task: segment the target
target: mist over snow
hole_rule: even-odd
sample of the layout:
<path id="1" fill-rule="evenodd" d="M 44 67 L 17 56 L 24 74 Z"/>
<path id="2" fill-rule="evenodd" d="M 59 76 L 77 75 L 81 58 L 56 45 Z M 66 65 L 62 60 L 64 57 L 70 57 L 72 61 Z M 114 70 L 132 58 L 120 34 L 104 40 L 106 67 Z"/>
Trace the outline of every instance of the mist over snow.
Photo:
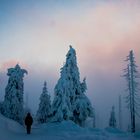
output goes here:
<path id="1" fill-rule="evenodd" d="M 60 76 L 60 69 L 63 65 L 65 61 L 65 56 L 69 48 L 69 44 L 75 48 L 77 55 L 77 59 L 81 80 L 85 77 L 87 78 L 87 90 L 86 94 L 90 100 L 95 110 L 97 127 L 102 128 L 107 127 L 110 114 L 110 108 L 114 105 L 116 109 L 116 116 L 118 121 L 118 99 L 120 94 L 122 95 L 123 117 L 123 129 L 126 130 L 128 126 L 129 116 L 128 111 L 124 102 L 126 82 L 121 76 L 123 74 L 123 70 L 126 66 L 124 60 L 130 50 L 133 49 L 136 57 L 136 63 L 139 67 L 138 69 L 140 72 L 140 27 L 139 29 L 140 21 L 140 1 L 136 0 L 120 1 L 105 1 L 89 0 L 83 1 L 77 0 L 65 1 L 61 0 L 47 1 L 28 0 L 23 1 L 11 0 L 1 1 L 0 2 L 0 80 L 0 101 L 4 99 L 5 89 L 8 82 L 7 72 L 7 68 L 14 67 L 18 62 L 22 68 L 27 69 L 28 73 L 24 79 L 24 95 L 25 103 L 27 103 L 27 94 L 28 96 L 28 105 L 33 113 L 35 114 L 37 110 L 39 102 L 39 98 L 42 91 L 42 87 L 45 80 L 47 81 L 48 91 L 51 96 L 51 100 L 53 100 L 54 94 L 54 88 Z"/>

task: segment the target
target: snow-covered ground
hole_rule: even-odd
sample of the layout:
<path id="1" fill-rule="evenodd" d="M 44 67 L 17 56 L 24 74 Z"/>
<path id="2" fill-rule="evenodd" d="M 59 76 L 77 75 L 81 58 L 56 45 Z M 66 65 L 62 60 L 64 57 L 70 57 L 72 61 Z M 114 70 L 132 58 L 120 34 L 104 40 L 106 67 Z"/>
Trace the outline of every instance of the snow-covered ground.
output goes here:
<path id="1" fill-rule="evenodd" d="M 82 128 L 76 125 L 72 122 L 71 121 L 59 123 L 51 123 L 40 125 L 33 125 L 32 132 L 30 135 L 27 135 L 24 127 L 12 120 L 6 118 L 1 115 L 0 116 L 0 140 L 140 140 L 140 133 L 136 133 L 135 135 L 132 135 L 128 133 L 123 132 L 117 129 L 110 128 L 102 129 L 104 130 L 99 129 L 87 128 Z"/>

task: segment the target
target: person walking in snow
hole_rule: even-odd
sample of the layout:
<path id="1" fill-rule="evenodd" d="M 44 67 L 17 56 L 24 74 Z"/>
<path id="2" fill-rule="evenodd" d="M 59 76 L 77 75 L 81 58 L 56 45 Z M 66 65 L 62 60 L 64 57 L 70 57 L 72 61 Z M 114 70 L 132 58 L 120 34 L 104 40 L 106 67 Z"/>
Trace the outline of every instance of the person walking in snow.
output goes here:
<path id="1" fill-rule="evenodd" d="M 31 132 L 31 126 L 33 122 L 33 119 L 30 113 L 27 113 L 27 115 L 25 119 L 25 122 L 27 133 L 28 134 L 32 133 Z"/>

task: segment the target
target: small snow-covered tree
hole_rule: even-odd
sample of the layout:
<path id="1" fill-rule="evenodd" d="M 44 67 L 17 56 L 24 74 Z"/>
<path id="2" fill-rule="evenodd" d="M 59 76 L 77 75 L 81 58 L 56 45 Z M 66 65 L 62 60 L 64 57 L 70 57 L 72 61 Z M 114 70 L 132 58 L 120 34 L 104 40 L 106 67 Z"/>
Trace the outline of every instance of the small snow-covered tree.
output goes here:
<path id="1" fill-rule="evenodd" d="M 86 94 L 81 94 L 83 95 L 78 95 L 73 107 L 74 111 L 73 109 L 74 121 L 74 122 L 80 125 L 80 126 L 84 126 L 84 123 L 87 118 L 88 117 L 90 116 L 91 117 L 95 116 L 93 114 L 93 109 L 91 104 L 89 100 L 85 95 Z"/>
<path id="2" fill-rule="evenodd" d="M 37 117 L 37 121 L 40 123 L 45 123 L 49 120 L 49 116 L 51 111 L 51 104 L 50 95 L 48 94 L 47 85 L 45 81 L 44 84 L 43 91 L 40 97 L 40 102 L 36 117 Z"/>
<path id="3" fill-rule="evenodd" d="M 89 100 L 85 94 L 84 94 L 86 91 L 87 89 L 86 80 L 85 77 L 83 81 L 80 85 L 81 91 L 81 93 L 78 93 L 77 89 L 76 92 L 76 96 L 75 101 L 73 105 L 73 114 L 74 122 L 80 125 L 80 126 L 84 126 L 84 123 L 87 118 L 88 117 L 92 117 L 96 116 L 94 114 L 93 108 Z"/>
<path id="4" fill-rule="evenodd" d="M 24 87 L 23 79 L 25 72 L 27 75 L 27 71 L 25 69 L 21 69 L 19 65 L 18 64 L 14 67 L 16 68 L 9 68 L 8 71 L 7 75 L 9 76 L 8 84 L 7 85 L 5 91 L 5 95 L 3 105 L 3 110 L 4 110 L 3 114 L 7 117 L 12 119 L 20 123 L 22 123 L 24 115 L 23 103 L 23 99 Z"/>
<path id="5" fill-rule="evenodd" d="M 128 62 L 127 67 L 124 71 L 125 72 L 124 77 L 126 78 L 127 84 L 127 88 L 128 86 L 127 90 L 129 93 L 127 97 L 126 98 L 126 102 L 130 111 L 131 121 L 131 132 L 134 133 L 135 131 L 135 115 L 136 115 L 140 116 L 138 113 L 138 110 L 140 106 L 139 102 L 140 102 L 138 94 L 138 89 L 139 91 L 138 86 L 139 85 L 137 79 L 138 77 L 139 79 L 139 73 L 138 75 L 137 67 L 133 51 L 131 50 L 128 55 L 126 61 Z"/>
<path id="6" fill-rule="evenodd" d="M 110 127 L 116 128 L 116 122 L 115 111 L 115 107 L 113 105 L 112 108 L 110 115 L 109 124 Z"/>
<path id="7" fill-rule="evenodd" d="M 80 80 L 80 76 L 79 71 L 77 64 L 77 61 L 76 54 L 75 50 L 74 50 L 71 45 L 70 48 L 66 56 L 66 62 L 61 70 L 61 73 L 60 78 L 57 83 L 55 87 L 55 94 L 52 106 L 52 112 L 53 118 L 55 121 L 59 121 L 68 120 L 70 119 L 77 123 L 81 124 L 88 116 L 92 114 L 93 113 L 87 113 L 88 111 L 86 110 L 91 110 L 88 112 L 92 112 L 93 110 L 93 108 L 89 107 L 91 105 L 89 100 L 87 98 L 84 93 L 85 93 L 87 86 L 86 88 L 86 83 L 85 78 L 81 84 Z M 79 110 L 78 106 L 82 107 Z M 87 115 L 82 115 L 82 114 L 86 114 Z M 79 112 L 80 110 L 80 114 Z M 80 122 L 79 120 L 80 118 Z"/>
<path id="8" fill-rule="evenodd" d="M 121 102 L 122 98 L 121 100 L 121 95 L 119 95 L 119 128 L 122 129 L 122 100 Z"/>

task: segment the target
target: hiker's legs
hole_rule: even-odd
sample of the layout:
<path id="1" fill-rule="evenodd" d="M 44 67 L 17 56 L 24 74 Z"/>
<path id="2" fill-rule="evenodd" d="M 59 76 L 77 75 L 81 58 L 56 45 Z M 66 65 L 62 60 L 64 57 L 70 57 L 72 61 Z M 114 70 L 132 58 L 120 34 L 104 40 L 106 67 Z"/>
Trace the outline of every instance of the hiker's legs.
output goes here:
<path id="1" fill-rule="evenodd" d="M 30 134 L 31 132 L 31 126 L 27 126 L 26 130 L 27 128 L 27 134 Z"/>

